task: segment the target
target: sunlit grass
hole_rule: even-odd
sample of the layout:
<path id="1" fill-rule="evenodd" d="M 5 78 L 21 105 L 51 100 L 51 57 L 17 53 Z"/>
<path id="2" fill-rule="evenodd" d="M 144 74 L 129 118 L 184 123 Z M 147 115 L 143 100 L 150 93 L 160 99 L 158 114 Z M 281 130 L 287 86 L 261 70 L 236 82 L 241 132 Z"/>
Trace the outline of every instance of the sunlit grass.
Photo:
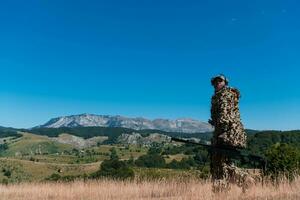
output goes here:
<path id="1" fill-rule="evenodd" d="M 8 199 L 12 200 L 21 199 L 29 199 L 33 200 L 48 199 L 66 200 L 111 199 L 126 199 L 130 200 L 139 199 L 189 199 L 202 200 L 218 199 L 222 200 L 231 199 L 235 200 L 242 199 L 300 199 L 300 181 L 299 177 L 296 181 L 290 184 L 286 182 L 282 182 L 279 186 L 274 186 L 271 184 L 264 185 L 258 184 L 250 189 L 246 194 L 243 194 L 241 190 L 234 186 L 230 192 L 217 195 L 211 192 L 211 184 L 208 182 L 198 180 L 180 181 L 173 180 L 163 181 L 139 181 L 127 182 L 106 180 L 96 181 L 79 181 L 68 183 L 26 183 L 4 186 L 6 185 L 0 185 L 0 195 L 1 199 Z"/>

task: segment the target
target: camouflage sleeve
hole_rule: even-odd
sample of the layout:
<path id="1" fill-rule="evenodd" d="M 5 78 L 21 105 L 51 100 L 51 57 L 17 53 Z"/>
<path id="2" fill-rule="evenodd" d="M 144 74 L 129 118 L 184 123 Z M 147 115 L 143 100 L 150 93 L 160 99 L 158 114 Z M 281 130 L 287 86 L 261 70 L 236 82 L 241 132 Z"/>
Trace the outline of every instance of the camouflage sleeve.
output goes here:
<path id="1" fill-rule="evenodd" d="M 211 107 L 210 111 L 211 117 L 209 120 L 209 123 L 213 126 L 215 126 L 214 121 L 214 120 L 216 117 L 215 116 L 215 112 L 213 104 L 213 99 L 211 99 Z"/>
<path id="2" fill-rule="evenodd" d="M 219 124 L 221 128 L 222 126 L 223 131 L 227 131 L 232 123 L 234 122 L 233 110 L 234 108 L 234 102 L 235 96 L 234 98 L 234 93 L 230 92 L 226 92 L 226 94 L 220 99 L 220 103 Z"/>

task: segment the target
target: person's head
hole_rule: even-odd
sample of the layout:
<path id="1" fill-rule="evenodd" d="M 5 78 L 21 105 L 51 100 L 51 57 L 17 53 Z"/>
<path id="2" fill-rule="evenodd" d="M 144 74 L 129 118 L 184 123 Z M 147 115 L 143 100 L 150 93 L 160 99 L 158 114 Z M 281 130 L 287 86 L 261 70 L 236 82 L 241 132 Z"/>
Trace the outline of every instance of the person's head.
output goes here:
<path id="1" fill-rule="evenodd" d="M 221 74 L 221 75 L 216 76 L 211 79 L 211 83 L 212 85 L 215 89 L 217 91 L 221 90 L 222 88 L 228 85 L 228 80 L 225 76 Z"/>

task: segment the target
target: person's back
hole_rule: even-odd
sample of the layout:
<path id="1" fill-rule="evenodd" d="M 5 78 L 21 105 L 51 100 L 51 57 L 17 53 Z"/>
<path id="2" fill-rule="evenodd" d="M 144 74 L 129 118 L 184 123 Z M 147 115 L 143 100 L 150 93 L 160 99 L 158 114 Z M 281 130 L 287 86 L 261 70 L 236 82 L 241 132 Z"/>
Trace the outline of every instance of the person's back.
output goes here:
<path id="1" fill-rule="evenodd" d="M 211 103 L 211 121 L 215 128 L 214 134 L 212 142 L 213 145 L 226 145 L 236 147 L 246 147 L 246 136 L 243 125 L 241 122 L 239 108 L 238 104 L 240 96 L 239 90 L 225 86 L 220 90 L 215 92 L 212 98 Z"/>

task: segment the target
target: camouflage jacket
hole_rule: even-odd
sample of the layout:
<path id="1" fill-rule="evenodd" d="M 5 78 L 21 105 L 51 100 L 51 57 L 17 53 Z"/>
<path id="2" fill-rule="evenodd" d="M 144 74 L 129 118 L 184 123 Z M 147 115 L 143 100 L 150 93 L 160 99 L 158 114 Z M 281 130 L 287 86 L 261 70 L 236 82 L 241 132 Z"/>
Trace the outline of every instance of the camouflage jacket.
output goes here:
<path id="1" fill-rule="evenodd" d="M 238 105 L 240 96 L 239 90 L 229 87 L 225 87 L 219 91 L 215 92 L 216 93 L 212 96 L 211 103 L 211 123 L 215 128 L 215 129 L 212 141 L 212 145 L 227 145 L 237 147 L 246 147 L 246 136 L 243 125 L 240 118 L 240 114 Z"/>

